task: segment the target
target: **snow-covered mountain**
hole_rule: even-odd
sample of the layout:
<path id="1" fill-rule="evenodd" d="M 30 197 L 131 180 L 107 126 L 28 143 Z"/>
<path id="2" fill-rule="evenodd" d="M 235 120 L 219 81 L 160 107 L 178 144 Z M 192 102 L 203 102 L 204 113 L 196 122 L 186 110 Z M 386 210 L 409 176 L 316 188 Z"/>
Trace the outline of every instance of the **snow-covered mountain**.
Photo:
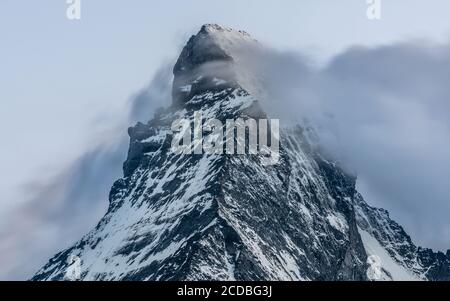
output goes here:
<path id="1" fill-rule="evenodd" d="M 268 118 L 257 98 L 260 87 L 241 65 L 239 53 L 256 42 L 246 33 L 215 25 L 204 25 L 198 34 L 192 37 L 184 48 L 174 68 L 173 105 L 159 113 L 147 124 L 140 123 L 129 129 L 130 143 L 128 157 L 124 165 L 124 177 L 115 182 L 110 193 L 108 211 L 95 228 L 72 247 L 54 256 L 32 279 L 37 280 L 73 280 L 74 261 L 79 271 L 78 278 L 82 280 L 450 280 L 450 251 L 444 254 L 415 246 L 402 228 L 390 218 L 387 211 L 369 206 L 355 189 L 356 177 L 346 172 L 334 161 L 321 154 L 315 145 L 312 131 L 299 126 L 281 129 L 280 164 L 266 166 L 261 163 L 262 155 L 176 154 L 171 151 L 171 143 L 174 136 L 170 126 L 175 119 L 183 118 L 193 120 L 194 111 L 201 111 L 204 118 L 215 118 L 221 120 L 243 118 L 263 119 Z"/>

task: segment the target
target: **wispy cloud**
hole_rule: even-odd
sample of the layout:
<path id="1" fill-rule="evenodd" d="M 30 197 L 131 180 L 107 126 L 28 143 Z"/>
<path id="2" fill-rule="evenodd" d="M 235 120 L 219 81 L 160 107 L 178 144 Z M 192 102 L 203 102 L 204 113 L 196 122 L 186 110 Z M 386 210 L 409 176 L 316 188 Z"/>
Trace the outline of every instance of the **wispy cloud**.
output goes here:
<path id="1" fill-rule="evenodd" d="M 447 182 L 450 177 L 450 118 L 450 87 L 448 83 L 450 76 L 450 45 L 437 45 L 423 40 L 372 48 L 354 47 L 336 56 L 325 66 L 316 68 L 307 57 L 265 49 L 258 52 L 252 50 L 252 56 L 244 61 L 254 62 L 250 65 L 263 79 L 267 94 L 262 96 L 264 105 L 273 117 L 279 118 L 286 123 L 299 122 L 311 124 L 318 128 L 321 139 L 327 150 L 342 161 L 346 167 L 357 173 L 359 177 L 358 185 L 369 203 L 389 209 L 393 217 L 405 227 L 415 241 L 424 246 L 444 250 L 450 248 L 450 221 L 447 216 L 450 211 L 450 188 Z"/>
<path id="2" fill-rule="evenodd" d="M 41 175 L 34 175 L 35 180 L 31 181 L 24 187 L 22 195 L 27 199 L 23 204 L 5 213 L 0 220 L 0 280 L 8 280 L 27 279 L 54 254 L 69 246 L 93 228 L 107 209 L 109 191 L 114 181 L 122 176 L 122 165 L 126 158 L 129 140 L 127 135 L 126 127 L 140 121 L 145 122 L 151 119 L 155 109 L 162 106 L 167 106 L 170 100 L 172 75 L 171 64 L 164 64 L 156 73 L 152 81 L 148 86 L 131 98 L 127 109 L 119 120 L 101 118 L 105 129 L 92 137 L 93 145 L 87 146 L 81 156 L 71 163 L 60 162 L 61 170 L 57 176 L 49 178 Z"/>

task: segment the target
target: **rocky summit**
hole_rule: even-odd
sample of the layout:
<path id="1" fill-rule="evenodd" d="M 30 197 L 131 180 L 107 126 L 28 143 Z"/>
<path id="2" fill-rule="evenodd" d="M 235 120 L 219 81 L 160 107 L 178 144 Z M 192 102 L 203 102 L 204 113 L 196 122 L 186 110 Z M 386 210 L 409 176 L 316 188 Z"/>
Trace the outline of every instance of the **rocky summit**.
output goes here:
<path id="1" fill-rule="evenodd" d="M 113 184 L 109 197 L 109 209 L 95 228 L 73 246 L 57 254 L 35 274 L 32 280 L 320 280 L 450 280 L 450 251 L 445 254 L 416 246 L 400 225 L 391 220 L 387 211 L 369 206 L 355 188 L 356 177 L 342 169 L 337 162 L 322 154 L 315 145 L 312 130 L 299 126 L 282 128 L 280 135 L 280 161 L 274 165 L 263 165 L 261 155 L 195 154 L 176 154 L 171 151 L 171 143 L 174 136 L 171 126 L 174 120 L 181 118 L 192 120 L 195 111 L 201 111 L 204 117 L 222 120 L 242 118 L 268 118 L 266 112 L 254 94 L 240 65 L 238 51 L 256 43 L 247 33 L 216 25 L 205 25 L 186 44 L 174 68 L 173 103 L 169 108 L 160 111 L 146 124 L 140 123 L 129 129 L 130 145 L 127 159 L 123 167 L 124 176 Z M 79 273 L 73 273 L 75 262 Z"/>

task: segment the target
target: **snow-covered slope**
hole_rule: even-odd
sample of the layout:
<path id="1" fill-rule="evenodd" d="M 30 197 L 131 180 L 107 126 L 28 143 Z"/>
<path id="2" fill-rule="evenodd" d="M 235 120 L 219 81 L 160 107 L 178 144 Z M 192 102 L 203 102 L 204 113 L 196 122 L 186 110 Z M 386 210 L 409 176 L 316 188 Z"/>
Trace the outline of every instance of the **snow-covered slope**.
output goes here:
<path id="1" fill-rule="evenodd" d="M 170 130 L 174 119 L 183 118 L 193 120 L 195 111 L 201 111 L 204 118 L 215 118 L 221 120 L 251 117 L 258 120 L 267 117 L 251 90 L 255 87 L 251 81 L 251 75 L 242 73 L 237 52 L 245 45 L 257 43 L 247 34 L 217 25 L 205 25 L 187 44 L 174 68 L 173 105 L 146 124 L 140 123 L 129 129 L 130 147 L 127 160 L 124 164 L 124 177 L 115 182 L 111 190 L 109 210 L 96 227 L 72 247 L 57 254 L 34 276 L 32 280 L 65 280 L 75 257 L 78 261 L 81 280 L 366 280 L 449 279 L 450 254 L 445 255 L 416 247 L 401 227 L 391 220 L 385 210 L 369 207 L 355 188 L 355 177 L 344 172 L 337 163 L 325 157 L 309 142 L 310 131 L 299 126 L 286 129 L 281 132 L 280 161 L 278 165 L 264 166 L 260 155 L 182 155 L 171 152 L 170 148 L 174 133 Z"/>

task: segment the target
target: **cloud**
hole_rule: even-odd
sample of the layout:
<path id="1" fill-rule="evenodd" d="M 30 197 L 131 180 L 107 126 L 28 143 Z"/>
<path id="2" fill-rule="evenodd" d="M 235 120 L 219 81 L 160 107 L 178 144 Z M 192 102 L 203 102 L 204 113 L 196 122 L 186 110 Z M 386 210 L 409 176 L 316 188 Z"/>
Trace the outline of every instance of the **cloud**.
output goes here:
<path id="1" fill-rule="evenodd" d="M 424 246 L 444 250 L 450 248 L 450 187 L 448 183 L 450 176 L 450 84 L 450 46 L 432 44 L 424 40 L 387 46 L 370 48 L 354 47 L 336 56 L 325 66 L 317 67 L 306 57 L 265 48 L 257 52 L 252 50 L 251 66 L 262 80 L 267 91 L 261 97 L 264 106 L 273 118 L 279 118 L 282 123 L 289 124 L 298 122 L 315 126 L 326 149 L 341 160 L 345 166 L 359 175 L 358 186 L 369 203 L 390 210 L 392 216 L 403 226 L 416 242 Z"/>
<path id="2" fill-rule="evenodd" d="M 155 109 L 168 106 L 172 101 L 172 84 L 173 76 L 172 71 L 173 63 L 165 63 L 156 71 L 155 75 L 148 86 L 135 96 L 131 101 L 128 119 L 130 123 L 135 123 L 139 121 L 146 122 L 150 120 L 154 113 Z"/>
<path id="3" fill-rule="evenodd" d="M 122 176 L 122 165 L 126 158 L 129 141 L 126 130 L 127 126 L 132 125 L 139 121 L 145 122 L 151 119 L 156 108 L 169 105 L 172 74 L 171 70 L 172 64 L 164 64 L 157 72 L 148 86 L 131 98 L 127 109 L 129 113 L 118 120 L 104 118 L 100 119 L 105 129 L 100 133 L 93 133 L 93 145 L 84 147 L 85 151 L 81 156 L 69 164 L 61 161 L 61 170 L 57 176 L 49 178 L 41 175 L 34 175 L 36 179 L 30 182 L 24 187 L 22 194 L 26 200 L 23 204 L 5 213 L 0 219 L 0 280 L 23 280 L 29 278 L 53 255 L 74 243 L 95 226 L 106 212 L 108 204 L 108 195 L 113 182 Z"/>
<path id="4" fill-rule="evenodd" d="M 1 278 L 14 279 L 24 279 L 39 268 L 49 256 L 68 246 L 95 225 L 101 215 L 106 213 L 108 189 L 112 182 L 120 176 L 120 162 L 124 160 L 126 141 L 116 141 L 110 145 L 100 145 L 83 155 L 70 165 L 55 178 L 48 180 L 41 179 L 28 185 L 25 189 L 24 195 L 33 195 L 29 200 L 2 219 L 2 223 L 0 235 L 0 263 L 2 267 Z"/>
<path id="5" fill-rule="evenodd" d="M 450 248 L 450 221 L 447 214 L 450 210 L 450 188 L 447 183 L 450 178 L 450 157 L 448 153 L 450 149 L 450 89 L 448 82 L 450 75 L 450 46 L 410 43 L 370 49 L 353 49 L 335 58 L 327 68 L 321 72 L 323 84 L 318 90 L 319 96 L 333 117 L 336 136 L 339 140 L 339 147 L 346 163 L 359 174 L 361 187 L 366 196 L 368 202 L 389 209 L 394 217 L 400 222 L 417 242 L 425 246 L 443 250 Z"/>
<path id="6" fill-rule="evenodd" d="M 312 124 L 318 128 L 321 139 L 329 152 L 339 157 L 346 167 L 358 173 L 358 185 L 369 203 L 390 210 L 392 215 L 420 245 L 444 250 L 450 247 L 450 207 L 448 178 L 450 180 L 450 120 L 450 85 L 450 46 L 411 42 L 375 48 L 352 48 L 336 56 L 326 66 L 318 67 L 307 57 L 294 53 L 286 53 L 264 48 L 240 53 L 242 69 L 259 75 L 256 82 L 246 82 L 260 98 L 272 118 L 279 118 L 286 124 L 298 122 Z M 157 107 L 167 105 L 171 97 L 171 63 L 161 68 L 148 86 L 131 99 L 128 117 L 121 121 L 110 120 L 107 134 L 99 135 L 97 143 L 53 179 L 40 178 L 30 184 L 25 192 L 32 197 L 24 204 L 0 220 L 0 279 L 25 279 L 38 269 L 51 255 L 73 243 L 94 226 L 106 210 L 108 192 L 114 180 L 120 177 L 128 146 L 125 127 L 136 122 L 149 120 Z"/>

